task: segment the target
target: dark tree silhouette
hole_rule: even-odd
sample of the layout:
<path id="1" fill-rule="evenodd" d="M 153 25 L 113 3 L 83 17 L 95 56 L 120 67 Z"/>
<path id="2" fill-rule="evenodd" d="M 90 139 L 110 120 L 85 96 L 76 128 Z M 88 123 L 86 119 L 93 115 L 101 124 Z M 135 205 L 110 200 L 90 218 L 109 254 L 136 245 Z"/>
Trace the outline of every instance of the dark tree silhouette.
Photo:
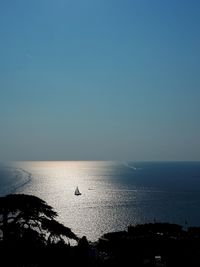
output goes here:
<path id="1" fill-rule="evenodd" d="M 48 244 L 55 243 L 59 241 L 63 242 L 63 238 L 78 240 L 77 236 L 72 232 L 70 228 L 66 227 L 54 219 L 57 215 L 57 214 L 52 207 L 48 205 L 45 201 L 35 196 L 22 194 L 12 194 L 0 198 L 0 239 L 5 243 L 17 243 L 21 242 L 25 244 L 28 243 L 32 245 L 35 244 Z"/>

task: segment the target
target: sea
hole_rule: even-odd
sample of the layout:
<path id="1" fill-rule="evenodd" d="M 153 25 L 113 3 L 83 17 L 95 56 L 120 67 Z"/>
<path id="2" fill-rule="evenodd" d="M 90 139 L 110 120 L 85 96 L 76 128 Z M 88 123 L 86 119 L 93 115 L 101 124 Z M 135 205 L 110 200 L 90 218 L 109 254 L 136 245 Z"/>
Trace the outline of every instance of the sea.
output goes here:
<path id="1" fill-rule="evenodd" d="M 148 162 L 118 161 L 26 161 L 22 162 L 13 162 L 0 165 L 0 195 L 1 197 L 11 193 L 30 194 L 41 198 L 51 205 L 58 214 L 57 220 L 69 228 L 80 237 L 85 235 L 89 240 L 93 242 L 97 241 L 99 237 L 108 232 L 127 230 L 128 225 L 135 225 L 140 223 L 161 222 L 177 223 L 181 225 L 185 228 L 192 226 L 200 226 L 200 162 Z M 82 195 L 74 195 L 77 185 Z"/>

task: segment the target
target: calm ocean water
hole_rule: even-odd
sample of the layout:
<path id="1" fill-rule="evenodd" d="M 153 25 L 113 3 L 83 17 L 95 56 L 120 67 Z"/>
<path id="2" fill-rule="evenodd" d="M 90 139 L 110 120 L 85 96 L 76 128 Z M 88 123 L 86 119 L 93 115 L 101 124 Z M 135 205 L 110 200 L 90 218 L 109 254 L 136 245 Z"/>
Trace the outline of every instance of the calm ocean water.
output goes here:
<path id="1" fill-rule="evenodd" d="M 128 225 L 132 224 L 157 221 L 175 222 L 187 227 L 193 225 L 200 225 L 200 162 L 123 162 L 67 161 L 57 162 L 18 162 L 12 163 L 12 167 L 0 172 L 0 194 L 4 195 L 11 192 L 30 194 L 35 195 L 43 199 L 49 204 L 58 212 L 59 216 L 58 220 L 73 230 L 77 235 L 81 236 L 86 235 L 90 241 L 96 241 L 101 235 L 107 232 L 121 230 L 126 230 Z M 77 185 L 83 195 L 75 196 L 74 192 Z"/>

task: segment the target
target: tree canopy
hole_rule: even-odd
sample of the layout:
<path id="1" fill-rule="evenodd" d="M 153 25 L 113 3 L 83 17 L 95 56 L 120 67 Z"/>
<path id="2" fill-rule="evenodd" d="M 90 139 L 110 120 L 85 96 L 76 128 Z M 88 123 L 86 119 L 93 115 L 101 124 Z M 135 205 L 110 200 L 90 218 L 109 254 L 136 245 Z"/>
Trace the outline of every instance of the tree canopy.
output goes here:
<path id="1" fill-rule="evenodd" d="M 78 240 L 78 237 L 72 232 L 70 228 L 66 227 L 55 219 L 58 216 L 51 206 L 50 206 L 43 200 L 37 197 L 32 195 L 18 194 L 11 194 L 0 198 L 0 237 L 1 241 L 12 243 L 20 242 L 25 243 L 38 244 L 43 244 L 56 243 L 60 241 L 64 242 L 64 238 L 71 239 Z"/>

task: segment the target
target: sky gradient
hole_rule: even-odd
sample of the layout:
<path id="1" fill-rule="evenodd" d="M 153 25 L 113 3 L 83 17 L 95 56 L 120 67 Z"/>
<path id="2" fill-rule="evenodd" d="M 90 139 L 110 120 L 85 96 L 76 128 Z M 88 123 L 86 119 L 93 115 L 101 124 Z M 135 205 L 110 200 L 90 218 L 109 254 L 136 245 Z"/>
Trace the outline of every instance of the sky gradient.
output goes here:
<path id="1" fill-rule="evenodd" d="M 0 160 L 21 160 L 200 160 L 200 15 L 200 1 L 196 0 L 91 0 L 0 0 Z"/>

